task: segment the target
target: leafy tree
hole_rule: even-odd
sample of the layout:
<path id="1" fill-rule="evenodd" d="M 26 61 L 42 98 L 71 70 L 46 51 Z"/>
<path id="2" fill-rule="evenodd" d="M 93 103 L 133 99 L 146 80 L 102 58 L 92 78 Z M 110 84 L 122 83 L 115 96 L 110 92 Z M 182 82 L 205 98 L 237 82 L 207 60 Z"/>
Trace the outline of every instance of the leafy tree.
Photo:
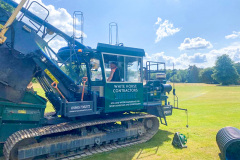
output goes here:
<path id="1" fill-rule="evenodd" d="M 172 82 L 178 82 L 176 83 L 180 82 L 178 83 L 182 82 L 183 83 L 187 81 L 187 70 L 180 70 L 182 69 L 176 70 L 177 69 L 173 70 L 167 70 L 166 75 L 166 79 Z"/>
<path id="2" fill-rule="evenodd" d="M 216 62 L 216 66 L 215 67 L 213 76 L 212 76 L 215 80 L 223 85 L 236 84 L 239 78 L 239 76 L 233 62 L 228 55 L 224 54 L 224 55 L 218 57 Z"/>
<path id="3" fill-rule="evenodd" d="M 198 83 L 199 81 L 199 68 L 197 68 L 194 64 L 193 66 L 189 66 L 188 71 L 187 78 L 187 82 L 190 83 Z"/>
<path id="4" fill-rule="evenodd" d="M 34 76 L 31 82 L 33 83 L 37 83 L 38 82 L 36 78 Z"/>
<path id="5" fill-rule="evenodd" d="M 237 71 L 239 76 L 240 76 L 240 62 L 236 63 L 235 62 L 234 67 L 235 67 Z M 240 84 L 240 80 L 239 78 L 237 84 Z"/>
<path id="6" fill-rule="evenodd" d="M 182 81 L 178 78 L 180 77 L 172 77 L 168 80 L 171 82 L 180 83 Z"/>
<path id="7" fill-rule="evenodd" d="M 169 80 L 170 80 L 170 79 L 173 75 L 173 71 L 169 69 L 167 70 L 166 71 L 166 79 Z"/>
<path id="8" fill-rule="evenodd" d="M 200 78 L 201 82 L 210 84 L 215 83 L 217 83 L 217 81 L 212 78 L 212 75 L 214 71 L 214 68 L 207 68 L 200 71 Z"/>
<path id="9" fill-rule="evenodd" d="M 174 75 L 169 79 L 171 82 L 180 83 L 182 78 L 180 74 L 175 74 L 177 75 Z"/>
<path id="10" fill-rule="evenodd" d="M 236 69 L 239 75 L 240 75 L 240 62 L 236 63 L 235 62 L 234 66 Z"/>
<path id="11" fill-rule="evenodd" d="M 184 70 L 178 70 L 178 74 L 181 75 L 181 82 L 183 82 L 183 83 L 187 81 L 188 70 L 186 69 Z"/>
<path id="12" fill-rule="evenodd" d="M 14 10 L 14 8 L 1 0 L 0 1 L 0 7 L 6 10 L 7 11 L 12 13 Z"/>

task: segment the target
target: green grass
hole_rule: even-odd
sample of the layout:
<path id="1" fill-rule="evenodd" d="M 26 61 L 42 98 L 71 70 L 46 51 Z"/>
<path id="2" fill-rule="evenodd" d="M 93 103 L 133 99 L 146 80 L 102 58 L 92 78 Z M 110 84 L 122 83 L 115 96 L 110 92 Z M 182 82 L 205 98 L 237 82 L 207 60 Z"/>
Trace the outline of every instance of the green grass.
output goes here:
<path id="1" fill-rule="evenodd" d="M 33 83 L 34 92 L 35 91 L 36 91 L 38 95 L 43 96 L 41 97 L 47 98 L 45 97 L 45 93 L 44 90 L 40 87 L 42 86 L 38 83 Z M 45 112 L 53 112 L 54 110 L 54 109 L 51 103 L 50 103 L 48 100 L 47 105 Z"/>
<path id="2" fill-rule="evenodd" d="M 186 128 L 186 123 L 187 119 L 185 111 L 174 110 L 173 115 L 167 118 L 168 126 L 161 125 L 158 132 L 151 140 L 146 143 L 125 148 L 92 156 L 85 159 L 92 160 L 123 160 L 138 159 L 145 160 L 149 159 L 174 160 L 184 159 L 185 160 L 210 160 L 219 159 L 219 152 L 220 152 L 216 143 L 216 133 L 222 128 L 226 126 L 232 126 L 240 129 L 240 121 L 239 117 L 240 113 L 240 86 L 221 86 L 201 84 L 176 84 L 176 92 L 179 98 L 179 107 L 188 109 L 189 113 L 189 128 Z M 175 132 L 180 132 L 184 134 L 188 137 L 188 142 L 187 144 L 188 148 L 184 149 L 176 149 L 171 144 L 173 136 Z M 38 84 L 34 84 L 34 88 L 41 95 L 45 95 Z M 48 104 L 47 112 L 53 110 L 50 104 Z M 172 95 L 169 95 L 171 102 L 172 104 Z"/>

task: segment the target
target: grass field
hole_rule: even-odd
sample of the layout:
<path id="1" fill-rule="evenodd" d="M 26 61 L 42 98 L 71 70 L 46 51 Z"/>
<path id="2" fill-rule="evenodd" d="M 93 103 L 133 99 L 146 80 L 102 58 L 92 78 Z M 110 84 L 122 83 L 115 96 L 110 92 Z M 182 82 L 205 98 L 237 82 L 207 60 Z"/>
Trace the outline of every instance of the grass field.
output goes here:
<path id="1" fill-rule="evenodd" d="M 85 159 L 92 160 L 124 160 L 135 159 L 148 160 L 146 159 L 177 160 L 181 159 L 188 160 L 209 160 L 220 159 L 219 152 L 220 152 L 216 143 L 216 133 L 222 128 L 226 126 L 232 126 L 240 129 L 240 86 L 221 86 L 202 84 L 176 84 L 176 92 L 179 98 L 179 107 L 187 108 L 189 112 L 189 128 L 186 128 L 186 122 L 187 120 L 185 111 L 174 110 L 173 115 L 167 118 L 168 122 L 168 126 L 161 125 L 158 132 L 149 142 L 113 151 L 92 156 Z M 188 142 L 187 144 L 188 148 L 184 149 L 176 149 L 171 144 L 173 136 L 175 132 L 180 132 L 184 134 L 188 137 Z M 34 84 L 34 88 L 40 95 L 45 95 L 38 84 Z M 48 106 L 47 111 L 52 111 L 51 105 L 49 103 Z M 171 95 L 169 95 L 171 101 L 173 99 Z"/>

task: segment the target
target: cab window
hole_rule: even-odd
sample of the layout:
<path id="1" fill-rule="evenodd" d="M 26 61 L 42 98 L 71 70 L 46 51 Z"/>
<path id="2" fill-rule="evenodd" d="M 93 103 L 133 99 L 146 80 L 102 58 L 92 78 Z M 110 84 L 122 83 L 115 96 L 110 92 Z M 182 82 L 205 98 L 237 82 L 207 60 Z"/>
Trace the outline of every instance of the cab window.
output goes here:
<path id="1" fill-rule="evenodd" d="M 86 65 L 85 63 L 77 64 L 79 63 L 72 63 L 71 65 L 69 64 L 63 65 L 61 66 L 61 70 L 72 79 L 75 83 L 75 84 L 80 85 L 82 84 L 82 78 L 87 76 L 87 72 Z"/>
<path id="2" fill-rule="evenodd" d="M 100 60 L 95 58 L 91 58 L 93 59 L 90 59 L 91 75 L 91 81 L 102 81 L 103 77 L 102 79 L 102 71 L 100 65 Z"/>
<path id="3" fill-rule="evenodd" d="M 105 74 L 107 82 L 140 82 L 142 81 L 141 74 L 142 58 L 138 57 L 123 56 L 121 55 L 103 54 L 105 71 Z"/>
<path id="4" fill-rule="evenodd" d="M 130 82 L 141 82 L 141 58 L 131 57 L 125 57 L 125 81 Z"/>

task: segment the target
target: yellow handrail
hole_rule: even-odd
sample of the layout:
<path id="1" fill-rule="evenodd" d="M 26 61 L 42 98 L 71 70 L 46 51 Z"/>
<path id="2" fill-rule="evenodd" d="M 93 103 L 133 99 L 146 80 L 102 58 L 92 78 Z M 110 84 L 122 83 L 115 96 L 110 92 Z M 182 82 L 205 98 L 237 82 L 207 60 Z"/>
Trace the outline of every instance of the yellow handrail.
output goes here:
<path id="1" fill-rule="evenodd" d="M 5 33 L 6 33 L 10 25 L 12 24 L 20 10 L 21 10 L 23 6 L 27 0 L 22 0 L 19 4 L 18 6 L 14 11 L 6 23 L 2 28 L 1 32 L 0 33 L 0 44 L 2 44 L 6 41 L 7 37 L 5 37 Z"/>

